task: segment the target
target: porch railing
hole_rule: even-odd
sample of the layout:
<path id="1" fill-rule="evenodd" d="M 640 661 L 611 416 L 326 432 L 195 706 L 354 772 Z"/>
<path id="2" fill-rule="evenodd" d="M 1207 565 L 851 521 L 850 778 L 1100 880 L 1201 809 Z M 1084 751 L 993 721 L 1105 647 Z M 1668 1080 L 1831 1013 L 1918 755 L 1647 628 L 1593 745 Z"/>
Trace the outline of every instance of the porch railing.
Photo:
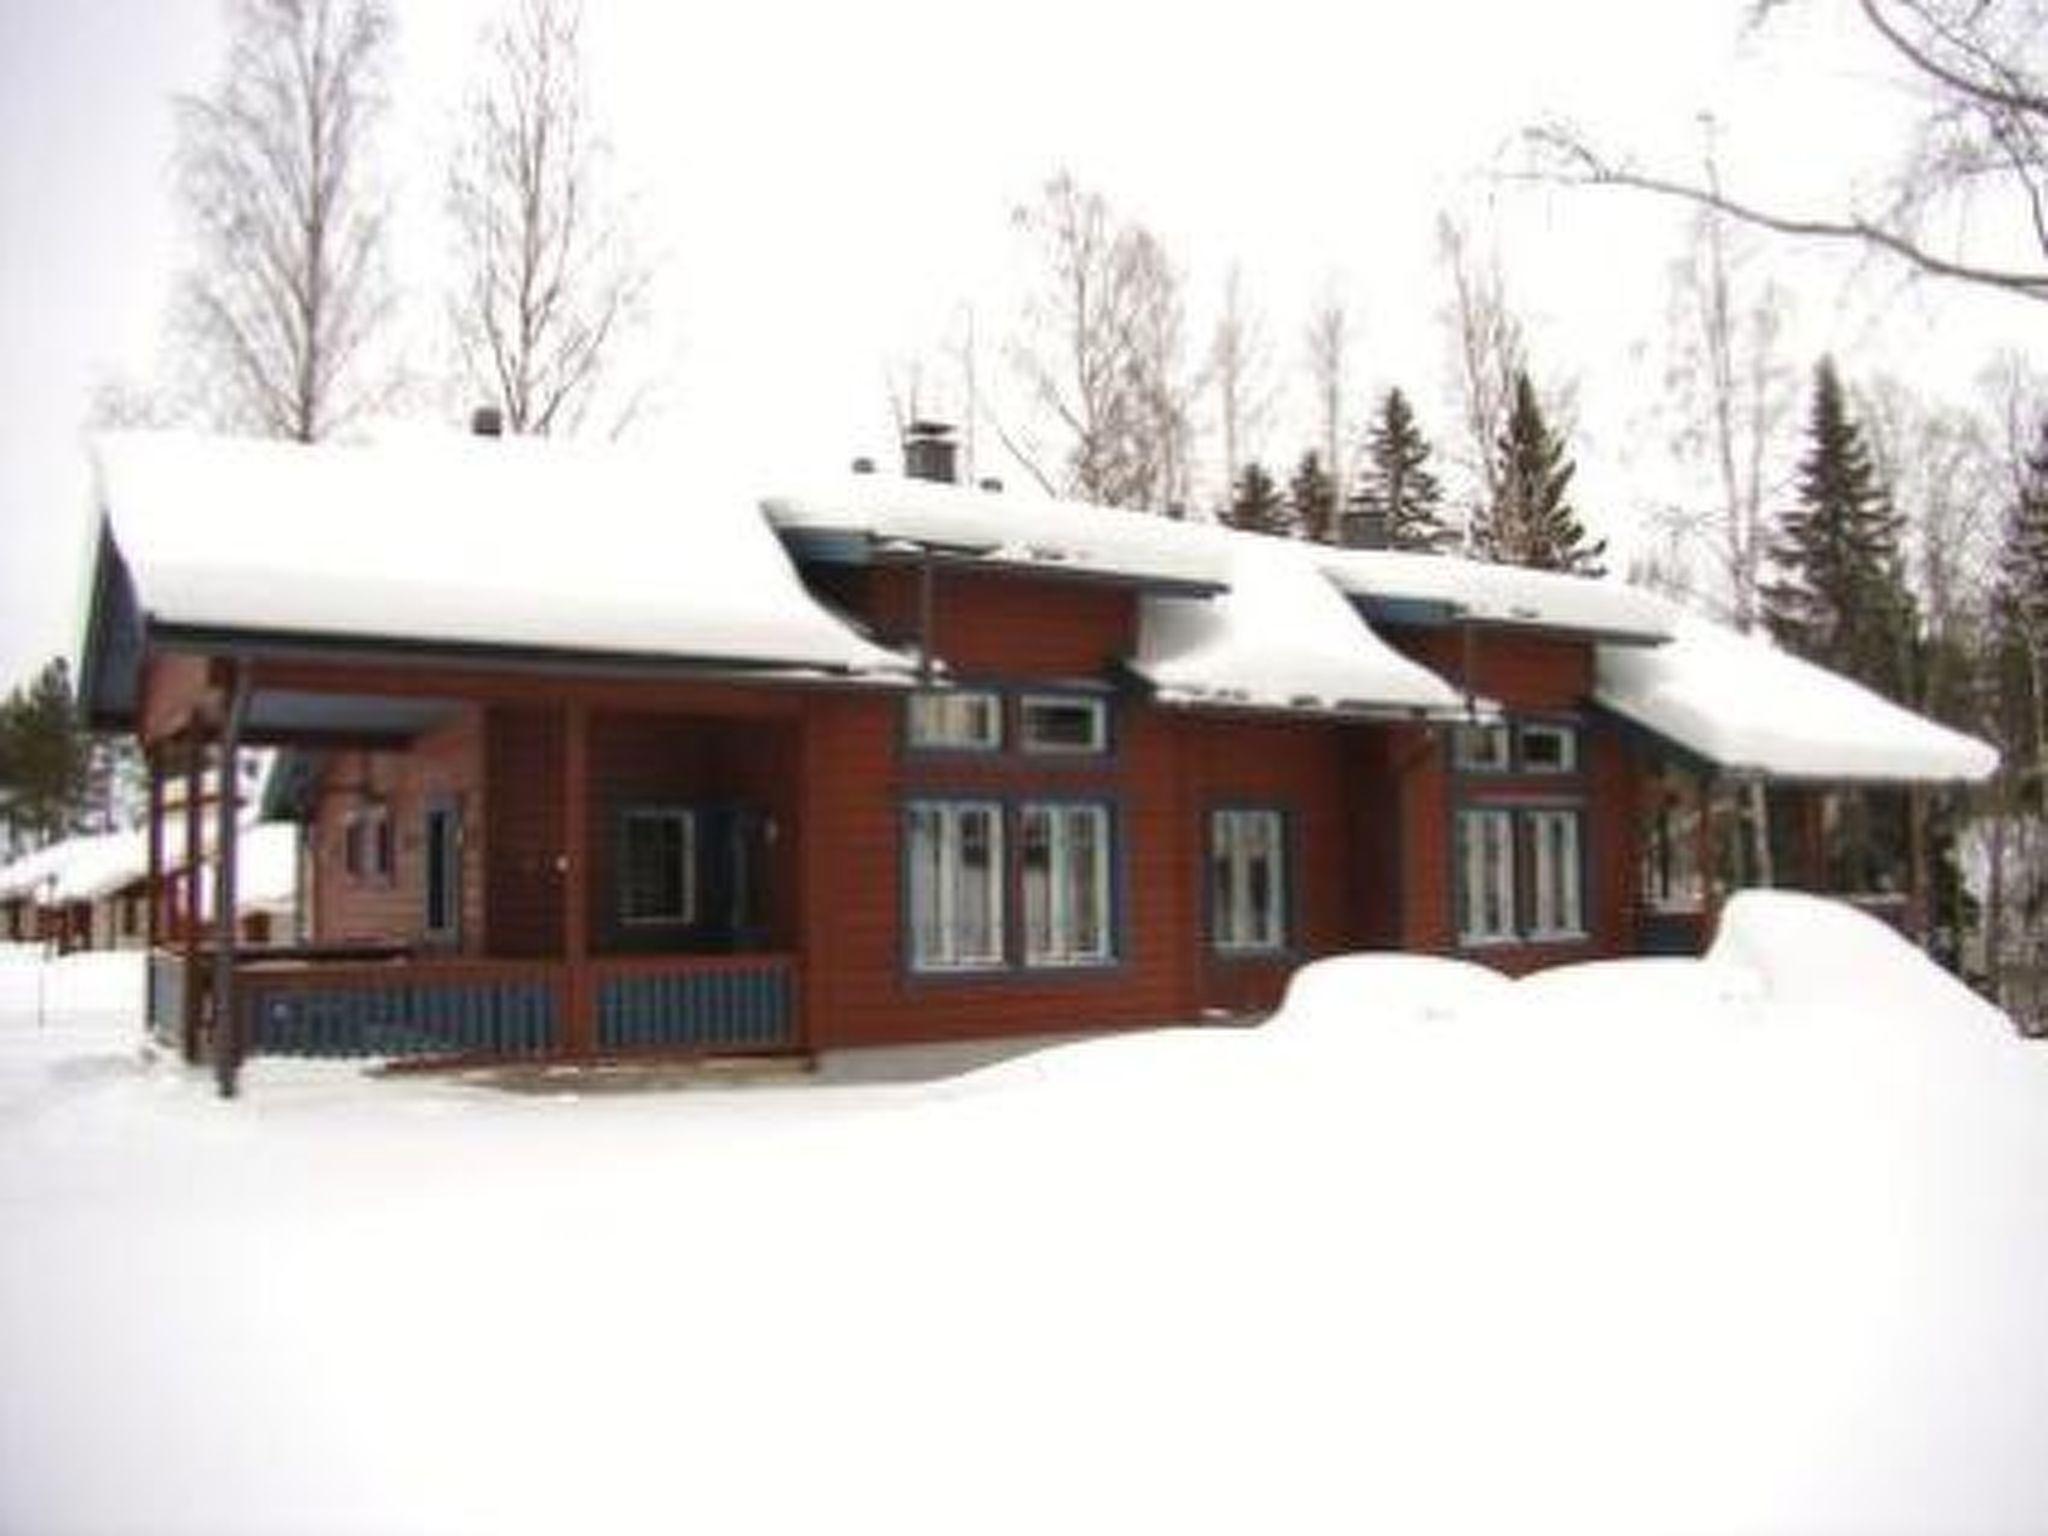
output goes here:
<path id="1" fill-rule="evenodd" d="M 768 1051 L 796 1045 L 796 969 L 793 958 L 782 953 L 600 961 L 595 965 L 598 1048 L 605 1052 L 659 1049 L 694 1051 Z"/>
<path id="2" fill-rule="evenodd" d="M 186 977 L 183 956 L 175 951 L 154 948 L 148 953 L 145 971 L 146 1001 L 145 1015 L 151 1035 L 160 1043 L 174 1049 L 181 1047 Z"/>
<path id="3" fill-rule="evenodd" d="M 250 1054 L 314 1057 L 532 1057 L 553 1052 L 561 1037 L 563 975 L 560 967 L 516 962 L 464 961 L 405 961 L 349 964 L 250 964 L 237 970 L 237 1001 Z"/>
<path id="4" fill-rule="evenodd" d="M 236 1005 L 248 1054 L 332 1058 L 530 1058 L 556 1054 L 570 1043 L 567 1028 L 570 970 L 560 962 L 423 959 L 259 961 L 247 960 L 236 970 Z M 697 1052 L 768 1051 L 792 1048 L 797 1042 L 797 965 L 786 953 L 618 958 L 592 961 L 586 973 L 595 1015 L 595 1047 L 601 1055 L 654 1050 Z M 175 1040 L 182 975 L 174 963 L 162 979 L 152 965 L 152 1021 L 162 1012 Z"/>

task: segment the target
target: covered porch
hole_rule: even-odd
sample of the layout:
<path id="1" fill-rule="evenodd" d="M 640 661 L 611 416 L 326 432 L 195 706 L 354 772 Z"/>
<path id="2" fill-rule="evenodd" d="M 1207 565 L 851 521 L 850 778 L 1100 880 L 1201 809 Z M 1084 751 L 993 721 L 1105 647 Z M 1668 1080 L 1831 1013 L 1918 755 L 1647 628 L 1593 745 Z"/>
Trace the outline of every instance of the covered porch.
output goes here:
<path id="1" fill-rule="evenodd" d="M 635 1052 L 792 1052 L 803 1048 L 797 835 L 803 712 L 799 694 L 706 684 L 553 681 L 242 658 L 215 661 L 193 676 L 175 727 L 150 741 L 149 1014 L 153 1031 L 192 1060 L 212 1059 L 227 1092 L 247 1056 L 583 1060 Z M 235 909 L 235 847 L 244 830 L 210 786 L 235 782 L 242 754 L 259 747 L 281 752 L 266 809 L 300 824 L 300 896 L 317 942 L 255 948 L 210 915 Z M 172 773 L 185 777 L 183 804 L 167 808 Z"/>
<path id="2" fill-rule="evenodd" d="M 1994 772 L 1998 755 L 1988 745 L 1903 709 L 1852 681 L 1804 662 L 1757 639 L 1685 618 L 1668 645 L 1646 652 L 1601 646 L 1596 663 L 1596 703 L 1618 721 L 1637 749 L 1639 849 L 1638 947 L 1648 953 L 1700 953 L 1711 938 L 1722 902 L 1735 889 L 1770 885 L 1834 896 L 1886 921 L 1925 947 L 1940 948 L 1929 828 L 1948 797 Z"/>

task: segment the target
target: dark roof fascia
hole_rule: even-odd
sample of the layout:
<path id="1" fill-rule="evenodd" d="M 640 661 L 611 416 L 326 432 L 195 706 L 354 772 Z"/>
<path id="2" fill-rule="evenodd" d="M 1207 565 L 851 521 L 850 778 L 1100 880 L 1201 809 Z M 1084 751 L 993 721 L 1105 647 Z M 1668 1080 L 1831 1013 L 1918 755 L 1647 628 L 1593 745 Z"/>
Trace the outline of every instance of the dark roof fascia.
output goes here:
<path id="1" fill-rule="evenodd" d="M 1672 761 L 1694 773 L 1733 783 L 1755 782 L 1792 788 L 1851 788 L 1893 790 L 1934 789 L 1970 789 L 1980 782 L 1964 778 L 1936 777 L 1916 778 L 1777 773 L 1757 767 L 1724 765 L 1600 701 L 1588 699 L 1588 710 L 1614 725 L 1632 746 Z"/>
<path id="2" fill-rule="evenodd" d="M 1370 623 L 1390 628 L 1437 629 L 1467 625 L 1479 631 L 1510 634 L 1519 637 L 1596 645 L 1601 644 L 1651 648 L 1670 643 L 1670 634 L 1645 631 L 1590 629 L 1528 621 L 1500 619 L 1477 615 L 1448 600 L 1424 599 L 1387 599 L 1352 592 L 1348 598 Z"/>
<path id="3" fill-rule="evenodd" d="M 100 517 L 90 578 L 87 617 L 74 685 L 78 717 L 87 730 L 121 730 L 133 724 L 139 703 L 140 665 L 147 625 L 138 613 L 133 585 L 104 515 Z M 121 621 L 130 626 L 137 663 L 126 700 L 105 698 L 101 683 L 109 662 L 108 650 L 114 643 L 113 626 Z"/>
<path id="4" fill-rule="evenodd" d="M 941 570 L 972 570 L 987 573 L 1023 575 L 1088 585 L 1130 589 L 1149 595 L 1210 598 L 1228 591 L 1228 582 L 1145 575 L 1072 566 L 1058 562 L 1012 558 L 993 553 L 998 546 L 985 547 L 923 543 L 913 539 L 878 535 L 866 528 L 809 528 L 778 530 L 791 556 L 801 562 L 859 567 L 930 567 Z"/>
<path id="5" fill-rule="evenodd" d="M 150 622 L 149 637 L 156 646 L 199 654 L 398 666 L 424 671 L 447 666 L 553 678 L 634 679 L 740 682 L 772 686 L 858 689 L 914 685 L 915 678 L 908 662 L 901 677 L 783 659 L 736 659 L 680 655 L 653 656 L 609 651 L 311 632 L 250 630 Z"/>

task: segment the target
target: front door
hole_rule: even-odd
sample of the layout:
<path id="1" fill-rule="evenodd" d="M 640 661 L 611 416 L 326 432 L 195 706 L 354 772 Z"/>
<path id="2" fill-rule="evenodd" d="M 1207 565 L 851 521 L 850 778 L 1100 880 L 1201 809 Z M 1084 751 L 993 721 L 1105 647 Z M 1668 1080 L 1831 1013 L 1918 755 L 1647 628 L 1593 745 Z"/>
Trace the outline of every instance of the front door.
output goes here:
<path id="1" fill-rule="evenodd" d="M 426 808 L 423 844 L 425 861 L 423 933 L 426 941 L 433 946 L 450 949 L 459 948 L 461 938 L 462 882 L 462 833 L 459 807 L 451 800 L 431 800 Z"/>

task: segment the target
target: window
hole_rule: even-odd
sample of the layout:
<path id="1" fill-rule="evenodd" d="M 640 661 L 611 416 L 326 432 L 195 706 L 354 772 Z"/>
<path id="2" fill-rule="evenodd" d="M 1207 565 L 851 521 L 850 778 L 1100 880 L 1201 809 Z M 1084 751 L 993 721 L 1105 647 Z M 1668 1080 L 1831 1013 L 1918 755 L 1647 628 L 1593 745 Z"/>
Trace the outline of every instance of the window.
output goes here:
<path id="1" fill-rule="evenodd" d="M 1583 932 L 1579 813 L 1571 810 L 1534 810 L 1525 814 L 1531 870 L 1528 936 L 1543 939 L 1580 936 Z"/>
<path id="2" fill-rule="evenodd" d="M 1453 765 L 1461 771 L 1504 773 L 1511 771 L 1511 740 L 1508 727 L 1500 724 L 1465 724 L 1455 728 L 1453 736 Z"/>
<path id="3" fill-rule="evenodd" d="M 1533 774 L 1569 774 L 1577 770 L 1577 731 L 1568 725 L 1529 723 L 1519 727 L 1520 763 L 1523 772 Z"/>
<path id="4" fill-rule="evenodd" d="M 908 809 L 908 888 L 912 967 L 921 970 L 957 970 L 996 967 L 1003 963 L 1003 831 L 1000 807 L 987 803 L 914 802 Z"/>
<path id="5" fill-rule="evenodd" d="M 1584 936 L 1584 874 L 1581 856 L 1581 812 L 1576 809 L 1483 807 L 1461 810 L 1456 820 L 1459 938 L 1465 944 L 1576 939 Z"/>
<path id="6" fill-rule="evenodd" d="M 1285 945 L 1285 862 L 1282 814 L 1271 809 L 1231 809 L 1212 812 L 1210 824 L 1210 903 L 1212 942 L 1219 951 L 1240 953 L 1277 951 Z"/>
<path id="7" fill-rule="evenodd" d="M 393 854 L 390 818 L 384 805 L 362 806 L 349 812 L 344 823 L 343 840 L 343 862 L 346 874 L 356 880 L 389 881 L 392 872 Z"/>
<path id="8" fill-rule="evenodd" d="M 619 913 L 622 924 L 688 925 L 697 915 L 695 816 L 687 810 L 640 808 L 623 811 L 620 821 Z"/>
<path id="9" fill-rule="evenodd" d="M 1020 815 L 1020 848 L 1025 964 L 1048 966 L 1100 963 L 1111 959 L 1110 918 L 1110 882 L 1107 811 L 1099 805 L 1024 805 Z"/>
<path id="10" fill-rule="evenodd" d="M 425 899 L 424 932 L 429 939 L 453 942 L 458 936 L 460 924 L 460 821 L 454 806 L 442 804 L 430 807 L 426 812 L 424 843 L 425 875 Z"/>
<path id="11" fill-rule="evenodd" d="M 1460 941 L 1468 943 L 1495 942 L 1515 937 L 1515 871 L 1513 814 L 1506 810 L 1485 809 L 1459 811 L 1456 823 L 1460 918 Z"/>
<path id="12" fill-rule="evenodd" d="M 1002 739 L 1002 712 L 1000 695 L 984 690 L 917 692 L 908 699 L 908 732 L 910 745 L 919 749 L 999 750 Z"/>
<path id="13" fill-rule="evenodd" d="M 1099 754 L 1107 748 L 1107 709 L 1103 700 L 1026 694 L 1019 699 L 1019 737 L 1024 751 L 1042 753 Z"/>

